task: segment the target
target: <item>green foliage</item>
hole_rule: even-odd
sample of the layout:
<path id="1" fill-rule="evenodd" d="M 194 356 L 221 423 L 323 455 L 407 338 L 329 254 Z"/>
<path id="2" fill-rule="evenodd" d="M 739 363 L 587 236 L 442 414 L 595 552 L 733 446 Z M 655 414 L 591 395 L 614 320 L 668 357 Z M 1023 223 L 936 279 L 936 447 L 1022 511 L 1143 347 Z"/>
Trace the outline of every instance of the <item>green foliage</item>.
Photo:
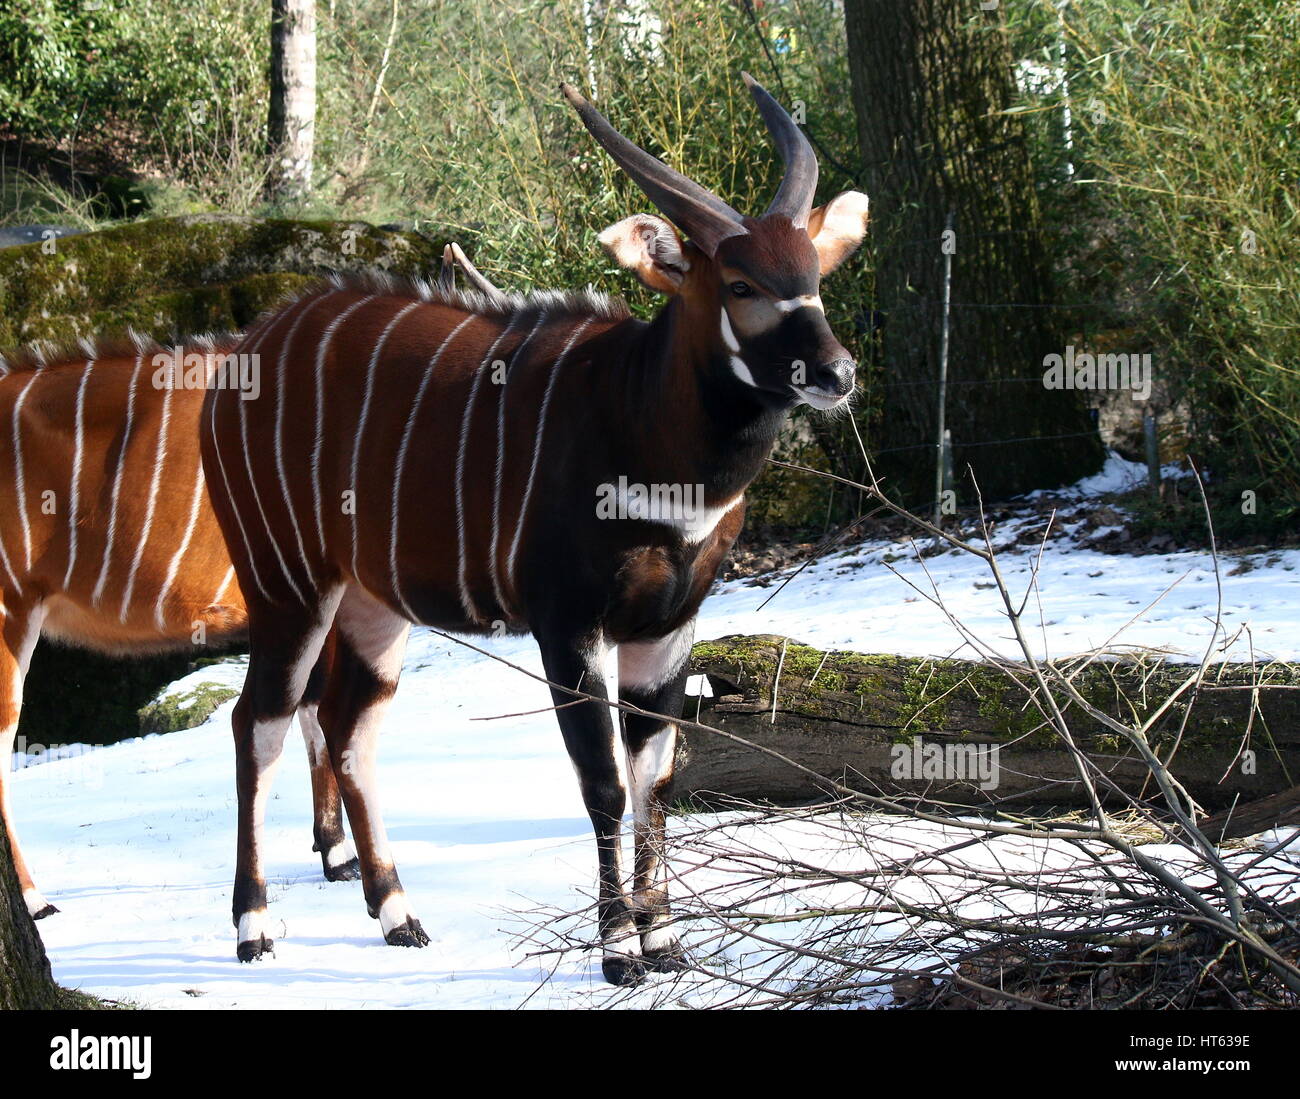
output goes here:
<path id="1" fill-rule="evenodd" d="M 1057 65 L 1064 46 L 1073 117 L 1075 194 L 1058 203 L 1093 240 L 1064 238 L 1075 255 L 1076 288 L 1087 298 L 1107 296 L 1121 309 L 1132 291 L 1166 385 L 1192 409 L 1192 445 L 1223 481 L 1257 488 L 1281 522 L 1300 500 L 1300 383 L 1294 360 L 1300 328 L 1300 271 L 1294 261 L 1300 210 L 1296 187 L 1300 145 L 1300 7 L 1264 0 L 1100 0 L 1059 9 L 1043 1 L 1022 15 L 1022 43 L 1037 42 L 1035 61 Z M 1025 104 L 1040 111 L 1043 146 L 1060 119 L 1064 88 L 1059 86 Z M 1228 493 L 1223 518 L 1241 518 Z M 1058 130 L 1055 161 L 1058 177 L 1064 158 Z M 1078 263 L 1090 246 L 1094 263 Z"/>
<path id="2" fill-rule="evenodd" d="M 0 9 L 0 114 L 17 132 L 62 146 L 74 158 L 79 144 L 131 160 L 133 169 L 173 180 L 195 193 L 198 207 L 246 213 L 260 203 L 268 78 L 269 5 L 260 0 L 170 0 L 163 10 L 143 0 L 8 0 Z"/>
<path id="3" fill-rule="evenodd" d="M 1203 545 L 1209 543 L 1205 509 L 1207 503 L 1213 519 L 1213 531 L 1219 545 L 1265 545 L 1293 541 L 1300 532 L 1300 504 L 1294 497 L 1278 492 L 1262 478 L 1231 477 L 1223 481 L 1207 484 L 1204 502 L 1197 490 L 1168 483 L 1163 497 L 1157 499 L 1145 491 L 1138 492 L 1124 504 L 1132 517 L 1128 529 L 1137 540 L 1166 533 L 1179 545 Z"/>
<path id="4" fill-rule="evenodd" d="M 16 127 L 41 132 L 61 132 L 73 127 L 87 101 L 104 102 L 112 79 L 111 67 L 87 63 L 102 57 L 106 49 L 121 39 L 120 9 L 107 5 L 93 12 L 79 0 L 10 0 L 0 11 L 0 113 Z"/>
<path id="5" fill-rule="evenodd" d="M 854 138 L 838 11 L 832 0 L 793 0 L 756 28 L 744 5 L 684 0 L 610 6 L 611 15 L 583 27 L 581 4 L 548 0 L 506 4 L 498 0 L 471 0 L 416 9 L 384 3 L 341 5 L 320 24 L 320 56 L 330 75 L 321 86 L 319 127 L 323 190 L 340 201 L 365 204 L 377 215 L 414 215 L 458 236 L 480 255 L 485 271 L 507 286 L 619 283 L 630 290 L 634 308 L 645 311 L 654 300 L 602 256 L 594 233 L 649 203 L 583 130 L 557 88 L 566 79 L 589 95 L 594 79 L 599 106 L 628 136 L 745 211 L 762 212 L 780 177 L 775 154 L 738 75 L 743 68 L 775 85 L 761 35 L 768 37 L 790 100 L 803 100 L 812 131 L 849 160 Z M 634 28 L 624 12 L 638 7 L 659 21 Z M 824 194 L 849 185 L 827 166 Z"/>

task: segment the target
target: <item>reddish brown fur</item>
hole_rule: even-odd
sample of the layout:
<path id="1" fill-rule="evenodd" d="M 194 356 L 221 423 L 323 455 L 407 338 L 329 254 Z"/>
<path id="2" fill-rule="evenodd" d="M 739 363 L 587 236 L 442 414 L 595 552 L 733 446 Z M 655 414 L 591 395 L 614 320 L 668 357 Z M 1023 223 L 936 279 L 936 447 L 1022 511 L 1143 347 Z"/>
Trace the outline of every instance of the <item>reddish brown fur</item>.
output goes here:
<path id="1" fill-rule="evenodd" d="M 21 707 L 22 683 L 38 635 L 120 656 L 189 648 L 198 642 L 219 643 L 238 637 L 246 628 L 247 610 L 201 477 L 197 425 L 205 390 L 155 386 L 156 357 L 172 350 L 143 343 L 83 349 L 80 356 L 30 351 L 8 358 L 0 384 L 0 603 L 3 631 L 0 646 L 0 801 L 22 890 L 35 896 L 33 879 L 19 847 L 8 792 L 10 757 Z M 313 768 L 318 822 L 337 812 L 338 794 L 326 758 Z M 186 345 L 182 350 L 225 354 L 239 337 L 225 337 Z M 76 523 L 71 522 L 78 435 L 81 441 L 80 472 L 76 479 Z"/>

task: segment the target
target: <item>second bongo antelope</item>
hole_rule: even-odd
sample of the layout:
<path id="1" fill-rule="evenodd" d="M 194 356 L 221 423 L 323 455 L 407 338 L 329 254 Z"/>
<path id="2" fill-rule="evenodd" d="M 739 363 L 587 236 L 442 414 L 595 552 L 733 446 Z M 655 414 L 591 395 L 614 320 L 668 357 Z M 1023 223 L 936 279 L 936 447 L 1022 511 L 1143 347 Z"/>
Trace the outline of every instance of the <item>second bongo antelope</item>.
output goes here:
<path id="1" fill-rule="evenodd" d="M 0 807 L 28 913 L 38 920 L 57 911 L 38 891 L 20 845 L 11 801 L 11 762 L 28 665 L 38 638 L 121 656 L 189 649 L 198 643 L 219 645 L 241 637 L 247 624 L 244 601 L 210 505 L 198 451 L 198 423 L 206 376 L 213 363 L 232 350 L 235 336 L 165 348 L 141 339 L 132 345 L 86 343 L 75 351 L 57 352 L 38 347 L 0 359 Z M 328 879 L 343 880 L 359 876 L 355 856 L 343 832 L 338 792 L 315 715 L 320 672 L 301 701 L 300 719 L 312 767 L 315 843 Z M 178 352 L 198 368 L 197 385 L 188 387 L 167 366 Z"/>

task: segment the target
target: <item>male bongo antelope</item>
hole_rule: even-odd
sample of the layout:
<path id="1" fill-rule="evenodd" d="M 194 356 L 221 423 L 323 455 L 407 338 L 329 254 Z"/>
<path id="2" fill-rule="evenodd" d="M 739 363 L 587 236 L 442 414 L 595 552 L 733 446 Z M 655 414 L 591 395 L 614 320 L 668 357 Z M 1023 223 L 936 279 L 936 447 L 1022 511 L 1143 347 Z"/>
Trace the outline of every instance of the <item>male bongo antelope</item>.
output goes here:
<path id="1" fill-rule="evenodd" d="M 855 364 L 826 324 L 818 281 L 854 251 L 865 233 L 867 197 L 850 191 L 813 211 L 818 166 L 806 137 L 766 90 L 745 78 L 787 167 L 777 195 L 762 218 L 747 217 L 626 140 L 570 86 L 562 88 L 590 132 L 688 240 L 662 218 L 636 214 L 602 232 L 599 240 L 621 264 L 671 299 L 650 324 L 632 318 L 623 304 L 591 293 L 489 296 L 386 281 L 337 281 L 310 292 L 268 319 L 241 346 L 278 365 L 256 402 L 214 387 L 205 408 L 201 453 L 249 611 L 251 666 L 233 718 L 237 750 L 239 848 L 232 903 L 239 959 L 250 960 L 271 949 L 261 857 L 269 774 L 328 629 L 337 629 L 337 653 L 319 713 L 359 854 L 365 899 L 388 944 L 420 947 L 429 942 L 400 886 L 379 808 L 375 766 L 378 726 L 396 686 L 410 623 L 461 632 L 487 632 L 496 624 L 535 635 L 549 680 L 604 698 L 604 657 L 618 646 L 618 697 L 652 713 L 679 713 L 696 612 L 742 523 L 744 490 L 761 468 L 788 411 L 800 401 L 821 409 L 839 406 L 853 390 Z M 625 807 L 609 706 L 555 690 L 556 714 L 596 834 L 604 976 L 613 983 L 633 982 L 648 968 L 676 968 L 684 957 L 671 924 L 663 864 L 664 787 L 672 774 L 676 727 L 655 719 L 620 713 L 634 812 L 635 862 L 631 893 L 624 892 L 619 827 Z M 703 507 L 679 513 L 601 520 L 595 507 L 604 485 L 703 486 Z"/>
<path id="2" fill-rule="evenodd" d="M 0 360 L 0 807 L 28 912 L 37 920 L 58 911 L 38 891 L 19 845 L 9 794 L 11 764 L 24 681 L 34 647 L 40 636 L 118 656 L 191 648 L 200 629 L 209 643 L 220 644 L 244 634 L 247 613 L 223 539 L 211 510 L 198 453 L 198 428 L 204 377 L 218 358 L 232 351 L 237 336 L 190 343 L 179 351 L 204 370 L 196 387 L 186 388 L 184 376 L 158 364 L 171 362 L 176 352 L 144 341 L 122 346 L 84 344 L 78 352 L 54 353 L 38 347 Z M 330 880 L 356 879 L 359 867 L 343 831 L 338 791 L 315 716 L 321 673 L 302 699 L 300 718 L 312 770 L 315 844 Z"/>

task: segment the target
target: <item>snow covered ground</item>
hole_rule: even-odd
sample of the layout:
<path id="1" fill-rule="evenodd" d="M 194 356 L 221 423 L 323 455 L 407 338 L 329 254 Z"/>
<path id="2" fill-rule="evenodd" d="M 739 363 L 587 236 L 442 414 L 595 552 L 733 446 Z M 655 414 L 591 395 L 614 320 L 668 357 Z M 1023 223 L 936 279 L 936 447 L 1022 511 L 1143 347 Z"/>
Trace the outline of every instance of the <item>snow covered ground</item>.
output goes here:
<path id="1" fill-rule="evenodd" d="M 236 964 L 228 906 L 234 854 L 234 785 L 228 702 L 196 730 L 137 740 L 27 767 L 13 776 L 16 817 L 38 884 L 62 913 L 39 924 L 59 982 L 107 997 L 166 1007 L 542 1007 L 587 1005 L 605 996 L 597 959 L 567 959 L 539 990 L 543 969 L 515 944 L 520 909 L 581 907 L 594 880 L 594 845 L 573 775 L 550 713 L 503 720 L 476 720 L 550 705 L 542 685 L 425 630 L 413 633 L 402 683 L 387 720 L 380 769 L 386 816 L 404 886 L 433 942 L 423 951 L 386 948 L 366 913 L 358 883 L 326 884 L 311 846 L 309 785 L 300 747 L 290 741 L 268 815 L 267 873 L 277 942 L 275 958 L 250 966 Z M 885 567 L 885 562 L 928 591 L 927 576 L 905 545 L 874 542 L 808 567 L 763 607 L 776 588 L 739 581 L 720 585 L 704 605 L 697 637 L 778 632 L 821 647 L 940 656 L 963 652 L 960 637 L 944 615 Z M 1213 565 L 1205 553 L 1110 557 L 1063 538 L 1050 542 L 1041 560 L 1042 620 L 1035 643 L 1056 657 L 1105 644 L 1136 615 L 1120 644 L 1157 647 L 1184 659 L 1198 659 L 1210 635 L 1217 601 Z M 1256 656 L 1299 659 L 1300 552 L 1285 551 L 1223 561 L 1223 617 L 1229 634 L 1246 627 L 1233 658 L 1247 659 L 1247 632 Z M 923 562 L 954 614 L 999 651 L 1014 655 L 1005 619 L 981 561 L 941 552 Z M 1103 473 L 1073 493 L 1079 503 L 1139 475 L 1138 467 L 1113 458 Z M 1001 561 L 1012 590 L 1024 590 L 1038 551 L 1029 545 L 1009 548 Z M 530 639 L 488 642 L 493 652 L 540 673 L 540 662 Z M 198 679 L 241 683 L 241 663 L 198 672 Z M 1030 520 L 1004 523 L 996 541 L 1013 543 Z M 1154 608 L 1138 613 L 1173 583 Z"/>

